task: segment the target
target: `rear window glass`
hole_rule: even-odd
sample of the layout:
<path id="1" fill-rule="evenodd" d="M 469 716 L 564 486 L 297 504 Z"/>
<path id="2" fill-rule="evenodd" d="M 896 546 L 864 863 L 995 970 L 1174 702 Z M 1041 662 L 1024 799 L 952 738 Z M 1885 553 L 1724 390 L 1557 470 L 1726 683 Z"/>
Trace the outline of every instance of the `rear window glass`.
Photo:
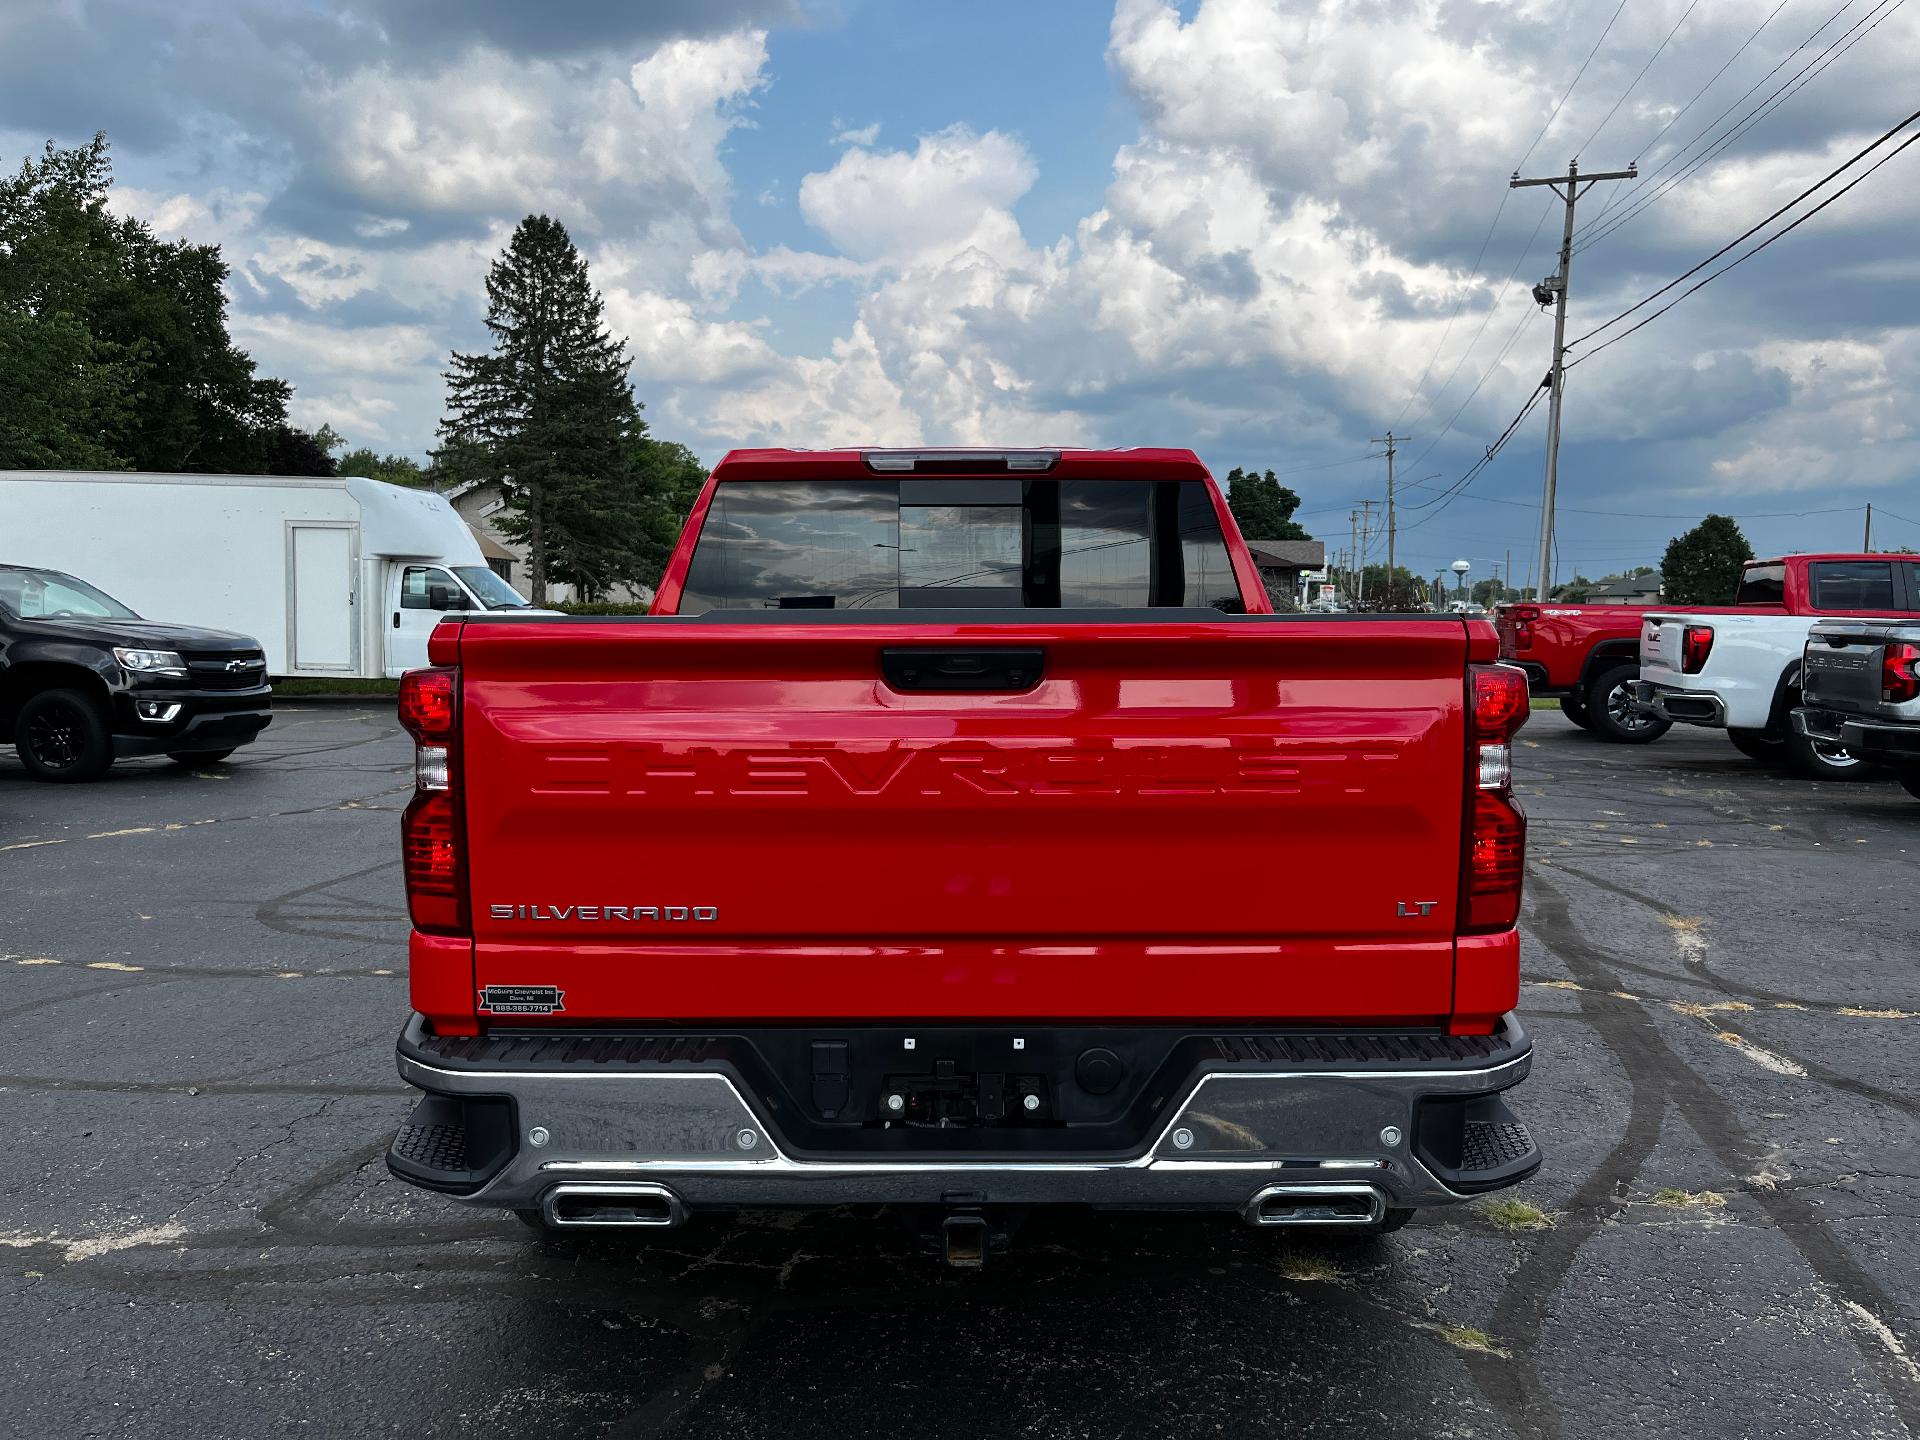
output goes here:
<path id="1" fill-rule="evenodd" d="M 1785 565 L 1760 565 L 1745 567 L 1734 601 L 1735 605 L 1785 605 Z"/>
<path id="2" fill-rule="evenodd" d="M 721 481 L 690 562 L 680 613 L 692 616 L 716 609 L 977 607 L 1052 608 L 1241 607 L 1238 587 L 1210 496 L 1200 481 L 898 479 L 818 482 Z"/>
<path id="3" fill-rule="evenodd" d="M 1893 562 L 1833 561 L 1815 564 L 1811 567 L 1814 609 L 1819 610 L 1864 610 L 1886 612 L 1895 609 Z"/>

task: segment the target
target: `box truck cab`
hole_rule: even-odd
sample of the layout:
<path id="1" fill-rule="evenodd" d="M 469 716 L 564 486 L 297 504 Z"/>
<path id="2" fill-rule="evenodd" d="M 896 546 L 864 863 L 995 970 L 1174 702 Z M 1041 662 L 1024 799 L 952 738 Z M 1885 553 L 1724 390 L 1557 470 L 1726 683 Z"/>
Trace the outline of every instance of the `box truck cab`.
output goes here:
<path id="1" fill-rule="evenodd" d="M 487 565 L 475 537 L 442 495 L 361 478 L 13 471 L 0 473 L 0 562 L 82 574 L 141 614 L 259 637 L 272 675 L 355 678 L 391 677 L 427 663 L 427 638 L 445 613 L 530 609 L 526 601 Z"/>

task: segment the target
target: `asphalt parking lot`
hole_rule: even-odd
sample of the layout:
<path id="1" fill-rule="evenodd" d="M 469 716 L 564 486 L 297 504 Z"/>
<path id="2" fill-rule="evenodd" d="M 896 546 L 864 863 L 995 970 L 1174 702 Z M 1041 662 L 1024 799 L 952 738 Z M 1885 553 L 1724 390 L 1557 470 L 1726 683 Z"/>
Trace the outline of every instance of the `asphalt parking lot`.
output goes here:
<path id="1" fill-rule="evenodd" d="M 1533 822 L 1523 1013 L 1539 1044 L 1534 1074 L 1513 1098 L 1550 1150 L 1542 1174 L 1503 1199 L 1424 1215 L 1374 1247 L 1300 1243 L 1220 1217 L 1065 1216 L 1033 1220 L 983 1273 L 944 1271 L 896 1227 L 843 1213 L 706 1218 L 657 1239 L 552 1240 L 391 1181 L 380 1156 L 410 1104 L 392 1069 L 391 1042 L 407 1008 L 396 814 L 410 787 L 410 749 L 384 708 L 288 705 L 261 743 L 207 776 L 135 761 L 88 788 L 38 786 L 0 749 L 0 1106 L 9 1161 L 0 1173 L 0 1432 L 19 1435 L 962 1436 L 1324 1435 L 1809 1437 L 1920 1435 L 1920 965 L 1915 944 L 1920 805 L 1889 783 L 1820 786 L 1759 769 L 1714 735 L 1681 731 L 1650 747 L 1609 747 L 1544 712 L 1522 734 L 1519 787 Z"/>

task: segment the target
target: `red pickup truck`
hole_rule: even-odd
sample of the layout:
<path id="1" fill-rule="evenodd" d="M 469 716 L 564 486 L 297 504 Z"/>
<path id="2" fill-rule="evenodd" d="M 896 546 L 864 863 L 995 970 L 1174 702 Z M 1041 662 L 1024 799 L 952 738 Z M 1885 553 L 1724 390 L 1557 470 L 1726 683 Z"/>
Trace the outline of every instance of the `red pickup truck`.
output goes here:
<path id="1" fill-rule="evenodd" d="M 1667 733 L 1673 719 L 1636 701 L 1643 622 L 1647 615 L 1778 614 L 1811 616 L 1825 612 L 1814 594 L 1830 573 L 1844 585 L 1846 568 L 1865 562 L 1886 563 L 1886 556 L 1850 553 L 1796 554 L 1746 562 L 1731 607 L 1590 605 L 1546 601 L 1505 603 L 1495 610 L 1501 660 L 1525 670 L 1535 694 L 1561 696 L 1563 713 L 1575 723 L 1609 740 L 1642 744 Z M 1776 730 L 1785 731 L 1790 704 L 1778 708 Z"/>
<path id="2" fill-rule="evenodd" d="M 1013 1215 L 1042 1204 L 1235 1211 L 1253 1223 L 1379 1234 L 1428 1206 L 1512 1184 L 1538 1167 L 1541 1151 L 1500 1097 L 1529 1072 L 1532 1046 L 1515 1017 L 1525 822 L 1510 794 L 1510 739 L 1527 715 L 1525 676 L 1496 662 L 1492 627 L 1456 616 L 1275 616 L 1217 486 L 1191 451 L 734 451 L 713 471 L 646 618 L 454 615 L 433 632 L 429 667 L 404 677 L 399 714 L 417 742 L 417 792 L 403 820 L 413 1010 L 397 1047 L 401 1076 L 425 1093 L 387 1156 L 400 1178 L 549 1227 L 675 1226 L 696 1210 L 883 1203 L 928 1218 L 953 1263 L 979 1264 Z"/>
<path id="3" fill-rule="evenodd" d="M 1657 607 L 1630 605 L 1592 605 L 1548 601 L 1503 603 L 1495 608 L 1500 660 L 1526 671 L 1533 693 L 1560 697 L 1562 711 L 1571 721 L 1603 738 L 1624 743 L 1645 743 L 1664 735 L 1673 722 L 1632 706 L 1630 693 L 1639 671 L 1638 652 L 1642 618 Z"/>

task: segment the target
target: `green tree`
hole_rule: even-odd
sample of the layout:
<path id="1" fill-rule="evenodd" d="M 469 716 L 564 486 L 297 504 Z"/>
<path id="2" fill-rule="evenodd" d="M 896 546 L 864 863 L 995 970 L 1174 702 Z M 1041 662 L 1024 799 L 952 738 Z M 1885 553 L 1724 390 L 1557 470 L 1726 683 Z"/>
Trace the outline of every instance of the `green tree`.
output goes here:
<path id="1" fill-rule="evenodd" d="M 1737 590 L 1744 562 L 1753 559 L 1754 552 L 1734 519 L 1723 515 L 1709 514 L 1695 528 L 1671 540 L 1660 567 L 1664 585 L 1664 598 L 1677 604 L 1729 604 Z"/>
<path id="2" fill-rule="evenodd" d="M 633 455 L 634 468 L 647 500 L 646 565 L 641 577 L 646 585 L 655 587 L 709 471 L 687 446 L 641 434 L 636 438 Z"/>
<path id="3" fill-rule="evenodd" d="M 372 448 L 361 446 L 342 455 L 337 463 L 339 475 L 363 477 L 406 487 L 423 488 L 429 484 L 428 471 L 409 457 L 399 454 L 378 455 Z"/>
<path id="4" fill-rule="evenodd" d="M 232 344 L 226 327 L 225 266 L 217 246 L 159 241 L 143 221 L 111 214 L 105 201 L 112 181 L 107 139 L 100 133 L 87 145 L 63 150 L 48 142 L 41 157 L 0 182 L 0 463 L 198 471 L 259 471 L 286 450 L 287 383 L 257 376 L 252 359 Z"/>
<path id="5" fill-rule="evenodd" d="M 445 442 L 479 447 L 460 453 L 475 464 L 477 478 L 499 479 L 508 501 L 500 529 L 528 546 L 531 600 L 543 605 L 550 580 L 572 584 L 584 599 L 600 598 L 615 584 L 640 582 L 648 567 L 650 533 L 647 501 L 633 463 L 634 441 L 645 432 L 628 382 L 625 346 L 605 328 L 602 299 L 589 280 L 587 265 L 558 220 L 531 214 L 518 225 L 506 250 L 490 268 L 486 283 L 491 351 L 450 356 L 448 414 L 439 428 Z"/>
<path id="6" fill-rule="evenodd" d="M 1246 540 L 1304 540 L 1312 538 L 1308 531 L 1291 518 L 1302 500 L 1293 490 L 1280 484 L 1271 468 L 1261 473 L 1234 467 L 1226 478 L 1229 508 Z"/>

